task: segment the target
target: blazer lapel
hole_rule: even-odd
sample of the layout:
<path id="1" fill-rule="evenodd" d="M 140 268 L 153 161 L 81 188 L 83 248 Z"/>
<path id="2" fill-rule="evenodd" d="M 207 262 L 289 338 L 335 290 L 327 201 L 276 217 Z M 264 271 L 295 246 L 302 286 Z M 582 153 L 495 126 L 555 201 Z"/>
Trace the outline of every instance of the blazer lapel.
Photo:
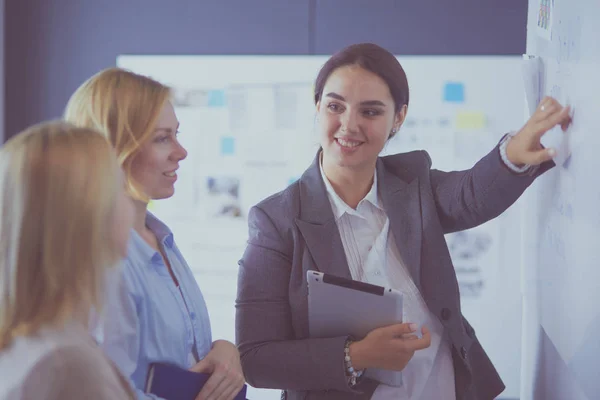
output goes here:
<path id="1" fill-rule="evenodd" d="M 416 286 L 420 289 L 420 274 L 422 227 L 422 220 L 418 178 L 414 178 L 409 183 L 388 171 L 380 157 L 377 162 L 378 181 L 380 185 L 379 190 L 382 201 L 390 222 L 390 228 L 394 235 L 397 247 L 403 262 L 411 275 Z"/>
<path id="2" fill-rule="evenodd" d="M 321 175 L 318 153 L 313 163 L 300 179 L 300 216 L 294 220 L 304 239 L 318 270 L 322 272 L 351 279 L 351 275 L 339 232 Z M 377 170 L 379 186 L 379 192 L 390 222 L 390 228 L 394 235 L 396 244 L 404 264 L 408 270 L 416 286 L 420 289 L 420 273 L 422 228 L 420 204 L 419 181 L 415 178 L 408 182 L 388 171 L 380 157 L 377 162 Z"/>
<path id="3" fill-rule="evenodd" d="M 313 163 L 300 179 L 300 215 L 295 222 L 301 233 L 318 270 L 321 272 L 352 279 L 339 232 L 321 175 L 319 163 L 319 153 Z"/>

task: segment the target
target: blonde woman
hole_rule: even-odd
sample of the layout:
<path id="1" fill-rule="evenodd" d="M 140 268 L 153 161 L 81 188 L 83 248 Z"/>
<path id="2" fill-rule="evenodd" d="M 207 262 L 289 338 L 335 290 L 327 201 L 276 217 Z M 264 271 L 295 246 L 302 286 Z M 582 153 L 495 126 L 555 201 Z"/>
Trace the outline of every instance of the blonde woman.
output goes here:
<path id="1" fill-rule="evenodd" d="M 132 221 L 131 203 L 126 195 L 120 169 L 111 146 L 100 133 L 62 123 L 52 122 L 34 126 L 12 138 L 0 150 L 0 288 L 0 399 L 133 399 L 134 395 L 126 380 L 97 346 L 86 328 L 91 307 L 99 308 L 108 269 L 126 255 L 128 234 Z"/>
<path id="2" fill-rule="evenodd" d="M 97 129 L 105 133 L 115 148 L 128 182 L 128 191 L 135 204 L 135 219 L 130 238 L 131 242 L 123 270 L 123 291 L 110 299 L 106 308 L 106 318 L 101 329 L 102 347 L 134 384 L 140 399 L 153 398 L 143 392 L 149 365 L 154 362 L 167 362 L 195 371 L 212 374 L 209 380 L 198 396 L 198 399 L 233 399 L 244 383 L 239 354 L 234 344 L 222 340 L 212 341 L 209 316 L 202 294 L 191 270 L 176 245 L 171 230 L 146 209 L 150 199 L 166 199 L 173 195 L 178 168 L 187 155 L 177 138 L 179 124 L 170 100 L 171 93 L 169 88 L 147 77 L 117 68 L 109 68 L 90 78 L 72 96 L 66 108 L 65 119 L 79 126 Z"/>

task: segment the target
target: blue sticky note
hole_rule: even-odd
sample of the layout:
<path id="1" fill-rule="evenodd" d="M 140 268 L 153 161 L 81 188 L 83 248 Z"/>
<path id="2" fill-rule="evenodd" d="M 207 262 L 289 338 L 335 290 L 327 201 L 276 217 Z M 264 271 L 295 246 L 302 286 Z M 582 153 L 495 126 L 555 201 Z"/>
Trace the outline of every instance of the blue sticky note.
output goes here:
<path id="1" fill-rule="evenodd" d="M 231 137 L 223 137 L 221 140 L 221 154 L 225 155 L 229 155 L 234 154 L 235 148 L 235 138 Z"/>
<path id="2" fill-rule="evenodd" d="M 465 95 L 464 84 L 459 82 L 447 82 L 444 87 L 444 91 L 443 95 L 444 101 L 448 102 L 452 102 L 461 103 L 465 101 Z"/>
<path id="3" fill-rule="evenodd" d="M 208 106 L 211 107 L 222 107 L 226 105 L 226 101 L 225 92 L 224 90 L 210 90 L 208 93 Z"/>

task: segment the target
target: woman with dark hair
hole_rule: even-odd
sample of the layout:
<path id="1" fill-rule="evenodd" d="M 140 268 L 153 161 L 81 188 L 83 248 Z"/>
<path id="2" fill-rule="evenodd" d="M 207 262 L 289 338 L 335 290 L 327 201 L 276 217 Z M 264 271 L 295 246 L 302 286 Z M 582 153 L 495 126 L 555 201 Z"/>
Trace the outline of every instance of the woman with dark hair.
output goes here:
<path id="1" fill-rule="evenodd" d="M 358 44 L 344 49 L 327 60 L 315 82 L 315 101 L 321 146 L 313 162 L 298 182 L 253 207 L 249 215 L 249 242 L 240 264 L 236 323 L 237 339 L 246 380 L 255 387 L 283 389 L 287 399 L 494 399 L 505 387 L 461 311 L 457 279 L 444 237 L 446 233 L 468 229 L 495 218 L 513 204 L 535 178 L 552 167 L 553 149 L 544 149 L 539 140 L 545 132 L 559 123 L 565 130 L 570 121 L 569 110 L 551 98 L 545 98 L 529 121 L 518 131 L 504 135 L 497 146 L 467 171 L 445 172 L 432 169 L 430 156 L 423 150 L 382 157 L 378 156 L 388 140 L 398 132 L 407 114 L 409 95 L 407 77 L 394 55 L 374 44 Z M 349 336 L 318 338 L 309 336 L 306 273 L 309 269 L 399 290 L 403 293 L 404 323 L 375 329 L 359 341 Z M 381 379 L 365 370 L 388 371 L 394 379 Z"/>

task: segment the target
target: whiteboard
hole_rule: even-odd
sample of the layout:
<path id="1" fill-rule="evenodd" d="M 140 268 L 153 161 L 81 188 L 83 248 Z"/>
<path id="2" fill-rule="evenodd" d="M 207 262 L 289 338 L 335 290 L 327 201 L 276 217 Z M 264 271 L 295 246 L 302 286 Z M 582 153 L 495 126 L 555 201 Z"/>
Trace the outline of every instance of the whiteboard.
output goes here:
<path id="1" fill-rule="evenodd" d="M 522 390 L 521 399 L 551 399 L 588 400 L 597 399 L 600 392 L 600 335 L 600 261 L 598 240 L 600 231 L 600 190 L 595 173 L 600 167 L 600 161 L 597 150 L 600 146 L 600 103 L 597 98 L 600 93 L 600 0 L 529 0 L 529 10 L 527 36 L 527 54 L 539 57 L 541 63 L 539 84 L 541 95 L 551 95 L 563 103 L 573 106 L 574 120 L 572 127 L 561 137 L 559 150 L 566 160 L 538 179 L 524 197 L 523 230 L 524 234 L 523 279 L 524 304 Z"/>
<path id="2" fill-rule="evenodd" d="M 313 160 L 319 144 L 314 125 L 313 81 L 327 56 L 143 56 L 126 55 L 118 57 L 118 65 L 152 77 L 174 88 L 175 109 L 180 122 L 180 140 L 190 155 L 181 163 L 175 196 L 153 203 L 150 208 L 172 228 L 178 245 L 192 268 L 208 303 L 214 337 L 234 340 L 234 306 L 237 278 L 237 262 L 244 251 L 248 229 L 245 217 L 250 207 L 270 195 L 283 189 L 300 176 Z M 450 170 L 468 168 L 490 151 L 505 132 L 520 128 L 524 121 L 520 57 L 464 56 L 420 56 L 416 57 L 398 57 L 407 74 L 410 88 L 410 102 L 406 122 L 396 136 L 384 149 L 383 155 L 425 148 L 430 154 L 435 168 Z M 518 398 L 520 388 L 521 298 L 519 287 L 519 235 L 514 232 L 521 216 L 517 208 L 512 208 L 500 218 L 475 229 L 447 236 L 459 282 L 463 311 L 474 327 L 481 342 L 495 364 L 507 387 L 502 397 Z M 277 391 L 259 391 L 252 388 L 249 397 L 259 399 L 279 399 Z"/>

